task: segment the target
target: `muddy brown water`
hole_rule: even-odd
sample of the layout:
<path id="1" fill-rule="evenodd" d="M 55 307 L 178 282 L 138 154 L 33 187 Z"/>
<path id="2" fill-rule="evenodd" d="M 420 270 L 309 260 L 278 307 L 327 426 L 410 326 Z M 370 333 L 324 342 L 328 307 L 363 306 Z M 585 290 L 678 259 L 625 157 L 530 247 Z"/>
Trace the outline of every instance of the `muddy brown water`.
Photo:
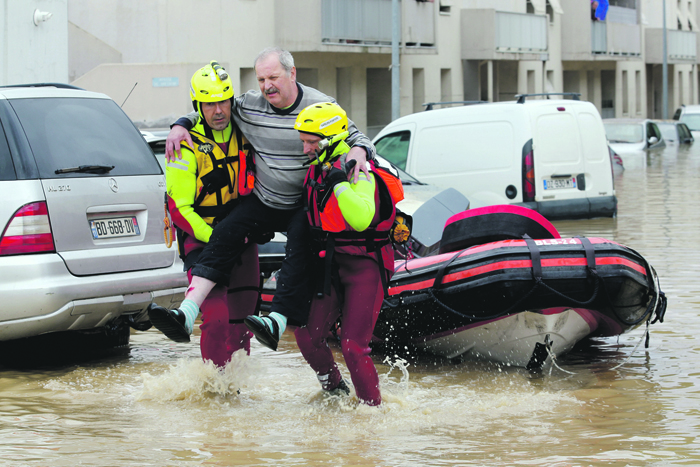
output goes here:
<path id="1" fill-rule="evenodd" d="M 622 155 L 626 168 L 615 172 L 620 215 L 614 219 L 555 222 L 563 235 L 603 236 L 627 245 L 642 253 L 656 269 L 669 303 L 665 322 L 652 325 L 649 348 L 643 347 L 643 327 L 617 338 L 586 341 L 558 361 L 559 367 L 535 376 L 522 369 L 472 362 L 453 363 L 420 355 L 405 362 L 376 355 L 384 401 L 380 408 L 358 407 L 352 399 L 322 396 L 315 376 L 300 356 L 292 337 L 286 334 L 277 353 L 254 343 L 251 357 L 237 355 L 223 374 L 200 361 L 197 330 L 193 344 L 173 344 L 155 330 L 134 333 L 129 348 L 107 352 L 76 348 L 68 342 L 43 340 L 30 349 L 3 348 L 0 366 L 0 465 L 188 466 L 192 465 L 431 466 L 675 466 L 700 464 L 700 344 L 697 338 L 700 331 L 700 189 L 700 143 L 685 149 L 672 147 L 658 153 Z"/>

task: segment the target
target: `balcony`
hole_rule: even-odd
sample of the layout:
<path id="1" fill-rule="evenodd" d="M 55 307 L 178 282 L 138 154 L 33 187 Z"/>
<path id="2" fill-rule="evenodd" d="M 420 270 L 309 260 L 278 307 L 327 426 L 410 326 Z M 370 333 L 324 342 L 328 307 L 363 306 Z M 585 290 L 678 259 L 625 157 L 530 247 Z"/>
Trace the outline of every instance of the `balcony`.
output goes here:
<path id="1" fill-rule="evenodd" d="M 591 53 L 598 55 L 639 57 L 641 54 L 641 45 L 640 26 L 636 24 L 627 24 L 608 21 L 605 22 L 591 21 Z"/>
<path id="2" fill-rule="evenodd" d="M 697 32 L 676 30 L 667 30 L 667 63 L 676 64 L 697 62 Z M 654 28 L 645 30 L 645 55 L 646 63 L 653 64 L 659 64 L 663 63 L 663 28 Z"/>
<path id="3" fill-rule="evenodd" d="M 321 41 L 325 44 L 341 44 L 367 46 L 391 46 L 392 36 L 392 0 L 321 0 Z M 403 19 L 402 36 L 405 47 L 432 47 L 435 43 L 435 3 L 431 2 L 402 2 L 402 15 Z"/>
<path id="4" fill-rule="evenodd" d="M 548 25 L 547 16 L 543 15 L 524 14 L 498 11 L 489 9 L 463 9 L 461 13 L 461 26 L 462 32 L 461 43 L 462 59 L 499 60 L 541 60 L 548 52 L 548 41 L 547 37 Z"/>

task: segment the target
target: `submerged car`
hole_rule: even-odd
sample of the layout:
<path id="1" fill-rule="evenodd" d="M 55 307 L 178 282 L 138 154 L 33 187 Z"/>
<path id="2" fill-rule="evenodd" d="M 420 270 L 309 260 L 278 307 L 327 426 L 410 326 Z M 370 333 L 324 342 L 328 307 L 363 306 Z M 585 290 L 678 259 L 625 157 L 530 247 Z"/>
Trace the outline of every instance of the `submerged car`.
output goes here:
<path id="1" fill-rule="evenodd" d="M 614 119 L 603 119 L 606 135 L 610 146 L 616 153 L 646 151 L 644 150 L 661 149 L 667 145 L 660 130 L 654 121 L 647 119 L 612 118 Z"/>
<path id="2" fill-rule="evenodd" d="M 686 124 L 694 137 L 700 137 L 700 105 L 683 105 L 677 109 L 672 119 Z"/>
<path id="3" fill-rule="evenodd" d="M 677 121 L 655 121 L 663 136 L 664 140 L 669 143 L 678 145 L 685 144 L 690 144 L 694 142 L 694 138 L 689 128 L 685 123 Z"/>
<path id="4" fill-rule="evenodd" d="M 163 230 L 165 179 L 163 171 L 151 149 L 127 115 L 108 96 L 63 84 L 0 86 L 0 190 L 3 200 L 0 210 L 0 294 L 3 304 L 0 314 L 0 342 L 65 331 L 98 336 L 108 346 L 128 344 L 131 327 L 142 330 L 151 326 L 145 308 L 153 302 L 169 307 L 177 306 L 183 298 L 188 283 L 174 245 L 166 247 Z"/>

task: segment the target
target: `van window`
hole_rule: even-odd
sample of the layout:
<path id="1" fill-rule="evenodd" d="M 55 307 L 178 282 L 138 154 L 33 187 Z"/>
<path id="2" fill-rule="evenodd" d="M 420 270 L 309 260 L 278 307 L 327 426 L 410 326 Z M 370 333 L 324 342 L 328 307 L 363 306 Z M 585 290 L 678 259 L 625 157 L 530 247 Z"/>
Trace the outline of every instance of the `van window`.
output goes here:
<path id="1" fill-rule="evenodd" d="M 450 125 L 442 125 L 423 129 L 414 138 L 415 175 L 419 178 L 431 175 L 442 176 L 467 172 L 486 173 L 510 168 L 515 163 L 519 164 L 520 148 L 515 149 L 514 140 L 514 131 L 510 121 L 493 121 Z"/>
<path id="2" fill-rule="evenodd" d="M 138 130 L 116 103 L 107 99 L 43 98 L 41 99 L 15 99 L 10 102 L 20 120 L 34 155 L 41 178 L 45 179 L 104 176 L 139 175 L 157 175 L 162 173 L 159 163 Z M 103 175 L 80 173 L 56 174 L 55 170 L 81 166 L 82 165 L 98 165 L 115 166 L 113 170 Z"/>
<path id="3" fill-rule="evenodd" d="M 589 162 L 600 162 L 609 158 L 609 152 L 606 138 L 601 136 L 600 119 L 598 115 L 586 112 L 580 112 L 578 118 L 581 137 L 581 146 L 584 159 Z"/>
<path id="4" fill-rule="evenodd" d="M 535 157 L 542 162 L 569 163 L 577 163 L 581 160 L 580 151 L 579 129 L 575 118 L 571 113 L 558 112 L 539 115 L 536 122 L 536 136 L 533 141 Z"/>
<path id="5" fill-rule="evenodd" d="M 16 180 L 16 176 L 13 163 L 11 157 L 9 147 L 2 125 L 0 123 L 0 180 Z"/>
<path id="6" fill-rule="evenodd" d="M 410 138 L 410 131 L 401 131 L 383 137 L 375 143 L 375 146 L 377 153 L 399 168 L 405 170 L 407 161 Z"/>

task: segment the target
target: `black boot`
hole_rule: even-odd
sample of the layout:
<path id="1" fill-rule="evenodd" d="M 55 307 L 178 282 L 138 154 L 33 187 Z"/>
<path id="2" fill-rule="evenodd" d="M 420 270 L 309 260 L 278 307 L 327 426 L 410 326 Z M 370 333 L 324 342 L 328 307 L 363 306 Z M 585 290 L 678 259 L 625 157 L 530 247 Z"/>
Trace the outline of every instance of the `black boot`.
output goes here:
<path id="1" fill-rule="evenodd" d="M 151 323 L 167 337 L 175 342 L 184 343 L 190 342 L 190 334 L 185 327 L 186 317 L 184 313 L 178 309 L 170 310 L 155 304 L 151 303 L 148 308 L 148 315 Z"/>
<path id="2" fill-rule="evenodd" d="M 251 315 L 244 318 L 244 323 L 255 336 L 258 341 L 275 352 L 277 350 L 280 334 L 279 326 L 276 321 L 277 320 L 267 317 L 260 317 L 255 315 Z"/>

